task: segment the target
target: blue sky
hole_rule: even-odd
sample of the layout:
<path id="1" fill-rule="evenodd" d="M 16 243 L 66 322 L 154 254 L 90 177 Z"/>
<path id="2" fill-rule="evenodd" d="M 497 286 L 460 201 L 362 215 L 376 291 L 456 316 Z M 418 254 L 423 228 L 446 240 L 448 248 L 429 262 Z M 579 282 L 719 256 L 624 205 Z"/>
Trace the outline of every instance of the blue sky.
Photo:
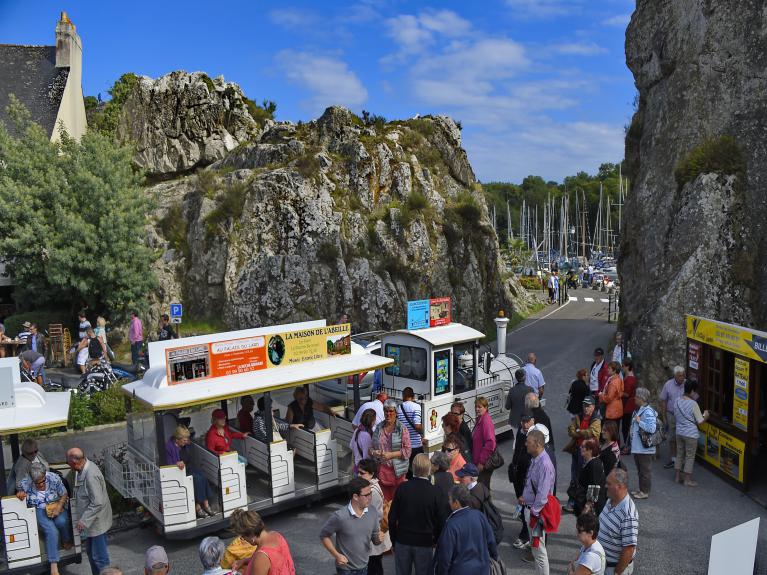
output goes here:
<path id="1" fill-rule="evenodd" d="M 250 1 L 122 2 L 0 0 L 0 43 L 53 44 L 55 24 L 60 10 L 66 10 L 83 38 L 85 95 L 105 94 L 116 78 L 126 71 L 157 77 L 174 70 L 203 71 L 239 83 L 248 96 L 258 101 L 268 98 L 278 103 L 277 118 L 294 121 L 316 118 L 329 104 L 342 104 L 357 112 L 365 109 L 392 119 L 429 114 L 447 114 L 462 122 L 465 148 L 480 180 L 518 182 L 530 173 L 557 181 L 581 169 L 594 174 L 600 163 L 623 158 L 623 127 L 630 119 L 634 85 L 624 59 L 624 32 L 635 3 L 631 0 L 489 0 L 478 2 L 439 0 L 416 2 L 376 0 L 273 2 Z"/>

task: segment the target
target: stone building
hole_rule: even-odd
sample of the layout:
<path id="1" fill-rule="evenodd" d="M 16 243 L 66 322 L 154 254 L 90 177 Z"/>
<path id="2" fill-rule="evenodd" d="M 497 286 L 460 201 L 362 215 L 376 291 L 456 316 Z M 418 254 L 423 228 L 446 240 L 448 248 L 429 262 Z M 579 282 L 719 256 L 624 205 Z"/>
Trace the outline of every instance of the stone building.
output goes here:
<path id="1" fill-rule="evenodd" d="M 9 129 L 13 129 L 6 110 L 12 93 L 29 109 L 33 120 L 41 125 L 53 142 L 60 139 L 62 129 L 76 140 L 80 139 L 87 127 L 82 87 L 82 43 L 75 26 L 69 19 L 63 11 L 55 29 L 56 46 L 37 46 L 0 44 L 0 119 Z"/>

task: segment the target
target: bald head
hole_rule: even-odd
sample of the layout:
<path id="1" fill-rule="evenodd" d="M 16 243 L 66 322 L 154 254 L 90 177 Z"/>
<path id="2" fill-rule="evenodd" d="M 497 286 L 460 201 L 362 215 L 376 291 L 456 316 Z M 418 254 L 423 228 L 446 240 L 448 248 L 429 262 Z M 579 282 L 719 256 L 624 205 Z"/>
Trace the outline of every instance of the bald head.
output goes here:
<path id="1" fill-rule="evenodd" d="M 68 450 L 66 455 L 67 457 L 67 463 L 72 470 L 79 471 L 85 466 L 86 460 L 83 450 L 77 447 L 73 447 Z"/>
<path id="2" fill-rule="evenodd" d="M 534 364 L 537 362 L 537 358 L 535 353 L 531 352 L 529 354 L 528 352 L 527 359 L 528 363 L 530 363 Z"/>

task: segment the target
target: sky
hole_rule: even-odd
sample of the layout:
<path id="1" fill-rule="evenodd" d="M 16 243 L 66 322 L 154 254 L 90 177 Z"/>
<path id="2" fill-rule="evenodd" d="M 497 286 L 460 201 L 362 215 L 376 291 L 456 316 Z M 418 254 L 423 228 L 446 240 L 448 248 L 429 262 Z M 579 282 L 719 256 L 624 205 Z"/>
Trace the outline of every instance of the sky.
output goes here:
<path id="1" fill-rule="evenodd" d="M 632 77 L 625 64 L 624 33 L 634 6 L 634 0 L 428 0 L 407 2 L 394 0 L 283 1 L 277 2 L 217 0 L 99 2 L 80 0 L 0 0 L 0 43 L 53 45 L 60 10 L 66 10 L 83 40 L 83 93 L 108 98 L 108 89 L 125 71 L 157 78 L 174 70 L 201 71 L 238 83 L 252 100 L 275 100 L 278 120 L 305 121 L 318 117 L 330 105 L 343 105 L 358 113 L 365 110 L 394 120 L 429 114 L 446 114 L 461 122 L 465 147 L 479 180 L 518 182 L 530 174 L 557 181 L 582 170 L 594 174 L 601 163 L 622 160 L 624 126 L 630 122 L 635 91 Z"/>

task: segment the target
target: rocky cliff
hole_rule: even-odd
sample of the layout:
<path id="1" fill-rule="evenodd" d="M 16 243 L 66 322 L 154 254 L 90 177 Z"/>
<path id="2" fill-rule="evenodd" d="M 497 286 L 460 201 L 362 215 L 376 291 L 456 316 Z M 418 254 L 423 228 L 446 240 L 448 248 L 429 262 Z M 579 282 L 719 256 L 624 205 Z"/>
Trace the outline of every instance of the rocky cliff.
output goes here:
<path id="1" fill-rule="evenodd" d="M 639 0 L 627 31 L 626 54 L 639 94 L 638 109 L 627 133 L 626 156 L 633 182 L 626 206 L 621 260 L 623 321 L 642 366 L 643 383 L 652 386 L 663 383 L 673 365 L 684 361 L 684 314 L 691 313 L 748 326 L 764 326 L 767 315 L 767 300 L 759 296 L 767 286 L 764 224 L 766 210 L 764 187 L 767 181 L 767 131 L 767 107 L 763 95 L 767 87 L 767 11 L 762 3 L 751 0 L 683 0 L 663 1 Z"/>
<path id="2" fill-rule="evenodd" d="M 138 142 L 136 161 L 151 174 L 168 179 L 147 189 L 157 205 L 150 241 L 161 255 L 154 269 L 162 285 L 154 310 L 181 298 L 192 316 L 223 319 L 232 329 L 316 318 L 334 319 L 348 311 L 356 331 L 404 326 L 406 301 L 427 296 L 453 295 L 455 319 L 483 329 L 499 309 L 523 311 L 529 303 L 525 291 L 502 271 L 497 238 L 490 223 L 481 191 L 461 144 L 461 132 L 450 118 L 438 116 L 386 123 L 381 120 L 367 124 L 345 108 L 331 107 L 316 121 L 296 124 L 266 120 L 257 125 L 250 116 L 239 89 L 216 78 L 211 90 L 205 75 L 177 73 L 155 80 L 142 78 L 119 118 L 121 138 Z"/>

